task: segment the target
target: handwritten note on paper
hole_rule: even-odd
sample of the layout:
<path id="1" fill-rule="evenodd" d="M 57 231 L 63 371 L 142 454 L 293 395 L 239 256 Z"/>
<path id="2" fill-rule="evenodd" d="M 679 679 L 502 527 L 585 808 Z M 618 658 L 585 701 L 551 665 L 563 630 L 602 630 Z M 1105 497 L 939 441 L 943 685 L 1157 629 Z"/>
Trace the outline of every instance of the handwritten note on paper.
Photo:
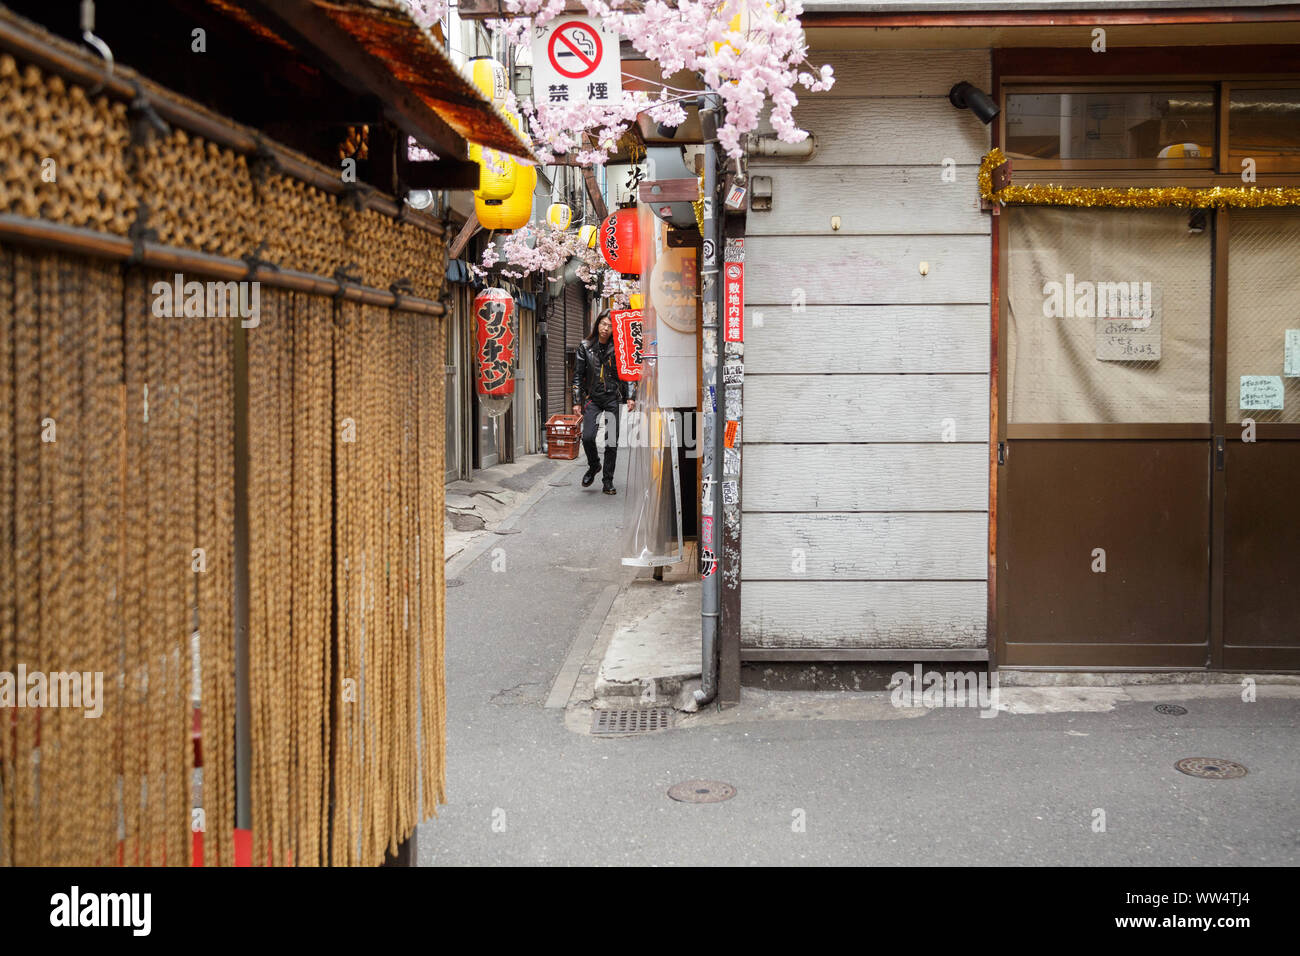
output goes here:
<path id="1" fill-rule="evenodd" d="M 1300 377 L 1300 329 L 1286 329 L 1285 333 L 1284 348 L 1284 377 Z"/>
<path id="2" fill-rule="evenodd" d="M 1101 283 L 1098 288 L 1097 313 L 1095 328 L 1096 359 L 1104 361 L 1140 362 L 1160 360 L 1162 340 L 1162 303 L 1161 290 L 1157 287 L 1144 294 L 1128 287 L 1138 287 L 1138 283 Z M 1101 285 L 1110 285 L 1125 294 L 1120 295 L 1110 289 L 1102 290 Z"/>
<path id="3" fill-rule="evenodd" d="M 1261 410 L 1283 410 L 1283 384 L 1281 376 L 1248 375 L 1240 377 L 1240 394 L 1239 405 L 1240 409 Z"/>

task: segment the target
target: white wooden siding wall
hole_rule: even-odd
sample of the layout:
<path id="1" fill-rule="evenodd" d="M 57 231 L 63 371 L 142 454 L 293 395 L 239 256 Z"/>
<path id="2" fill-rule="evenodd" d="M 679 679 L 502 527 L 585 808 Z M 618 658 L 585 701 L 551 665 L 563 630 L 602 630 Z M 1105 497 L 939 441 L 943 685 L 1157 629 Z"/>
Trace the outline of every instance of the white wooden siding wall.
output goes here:
<path id="1" fill-rule="evenodd" d="M 946 92 L 959 80 L 990 87 L 989 52 L 980 50 L 812 54 L 811 61 L 832 63 L 838 81 L 829 93 L 805 95 L 795 119 L 817 136 L 819 150 L 806 162 L 752 158 L 751 173 L 772 178 L 773 209 L 748 213 L 744 431 L 742 645 L 751 647 L 982 648 L 986 641 L 987 592 L 990 222 L 978 207 L 977 166 L 990 144 L 988 130 L 971 113 L 951 107 Z M 956 183 L 941 181 L 945 158 L 956 163 Z M 942 441 L 948 419 L 956 441 Z M 840 230 L 831 231 L 830 216 L 840 216 Z"/>

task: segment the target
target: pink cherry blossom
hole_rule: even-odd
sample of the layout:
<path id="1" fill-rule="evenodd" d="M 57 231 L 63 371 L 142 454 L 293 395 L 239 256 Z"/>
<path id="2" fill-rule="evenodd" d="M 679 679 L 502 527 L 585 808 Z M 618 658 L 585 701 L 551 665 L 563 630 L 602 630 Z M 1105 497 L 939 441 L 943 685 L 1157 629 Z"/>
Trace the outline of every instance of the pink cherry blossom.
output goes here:
<path id="1" fill-rule="evenodd" d="M 793 120 L 796 85 L 814 92 L 829 89 L 835 80 L 828 64 L 813 72 L 801 69 L 807 63 L 807 48 L 799 18 L 803 10 L 800 0 L 657 0 L 646 0 L 640 10 L 623 10 L 625 0 L 581 0 L 589 16 L 598 17 L 627 37 L 638 51 L 657 63 L 665 80 L 680 69 L 700 73 L 708 89 L 718 94 L 725 108 L 718 134 L 719 143 L 732 159 L 744 156 L 744 135 L 757 129 L 766 108 L 775 134 L 786 142 L 800 142 L 808 136 Z M 695 96 L 664 87 L 657 98 L 640 91 L 625 91 L 620 103 L 603 105 L 538 103 L 525 111 L 543 163 L 567 153 L 580 165 L 597 165 L 614 152 L 618 139 L 643 111 L 655 121 L 673 125 L 685 121 L 681 101 Z M 532 24 L 543 25 L 563 12 L 564 0 L 504 0 L 508 10 L 531 18 Z M 743 30 L 731 30 L 732 19 L 743 13 L 748 21 Z"/>
<path id="2" fill-rule="evenodd" d="M 770 127 L 781 140 L 797 144 L 809 135 L 795 122 L 796 87 L 815 92 L 830 89 L 835 80 L 830 66 L 813 67 L 807 60 L 807 48 L 800 20 L 802 0 L 647 0 L 625 10 L 625 0 L 581 0 L 589 16 L 600 18 L 630 40 L 635 49 L 657 64 L 665 80 L 683 69 L 697 73 L 723 106 L 717 134 L 720 147 L 733 159 L 744 157 L 746 135 L 758 129 L 766 112 Z M 603 165 L 616 150 L 618 142 L 642 112 L 655 122 L 676 127 L 687 119 L 683 103 L 697 100 L 699 92 L 672 89 L 665 82 L 656 94 L 625 89 L 620 100 L 610 104 L 517 102 L 513 91 L 507 94 L 506 107 L 522 113 L 539 162 L 547 165 L 562 155 L 581 166 Z M 637 285 L 607 268 L 598 253 L 579 244 L 577 230 L 562 233 L 547 226 L 537 230 L 533 243 L 525 230 L 494 239 L 480 265 L 470 266 L 476 275 L 485 276 L 491 267 L 514 279 L 535 271 L 553 272 L 576 256 L 578 277 L 593 291 L 610 298 L 613 307 L 624 307 Z M 528 41 L 532 25 L 543 25 L 564 12 L 565 0 L 505 0 L 506 8 L 521 17 L 489 22 L 489 27 L 515 44 Z M 739 13 L 743 30 L 730 28 Z M 439 0 L 409 0 L 418 5 Z"/>

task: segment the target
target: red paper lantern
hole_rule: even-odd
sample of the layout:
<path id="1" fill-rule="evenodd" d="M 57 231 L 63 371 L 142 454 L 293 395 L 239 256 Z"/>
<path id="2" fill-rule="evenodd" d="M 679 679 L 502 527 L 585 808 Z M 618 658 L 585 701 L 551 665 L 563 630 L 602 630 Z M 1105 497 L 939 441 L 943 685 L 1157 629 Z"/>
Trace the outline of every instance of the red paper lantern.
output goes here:
<path id="1" fill-rule="evenodd" d="M 636 309 L 610 311 L 616 348 L 616 363 L 618 377 L 625 381 L 640 381 L 642 373 L 643 335 L 643 310 Z"/>
<path id="2" fill-rule="evenodd" d="M 606 262 L 617 272 L 624 274 L 639 274 L 641 270 L 641 256 L 639 218 L 634 208 L 624 208 L 616 211 L 606 218 L 601 226 L 600 235 L 601 252 Z"/>
<path id="3" fill-rule="evenodd" d="M 473 310 L 477 320 L 478 372 L 478 394 L 492 396 L 508 396 L 513 394 L 515 386 L 513 371 L 515 343 L 514 327 L 514 300 L 508 292 L 499 288 L 485 288 L 474 299 Z"/>

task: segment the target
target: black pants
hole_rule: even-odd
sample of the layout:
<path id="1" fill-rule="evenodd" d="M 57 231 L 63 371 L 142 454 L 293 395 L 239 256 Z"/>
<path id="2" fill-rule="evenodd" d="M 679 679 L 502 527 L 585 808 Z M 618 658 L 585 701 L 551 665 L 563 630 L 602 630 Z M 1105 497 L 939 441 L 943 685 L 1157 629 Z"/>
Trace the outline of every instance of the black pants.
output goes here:
<path id="1" fill-rule="evenodd" d="M 598 405 L 589 398 L 583 406 L 583 420 L 582 439 L 590 470 L 594 470 L 601 467 L 601 463 L 596 440 L 596 434 L 602 413 L 607 413 L 602 481 L 604 485 L 612 485 L 616 465 L 619 423 L 619 402 Z"/>

